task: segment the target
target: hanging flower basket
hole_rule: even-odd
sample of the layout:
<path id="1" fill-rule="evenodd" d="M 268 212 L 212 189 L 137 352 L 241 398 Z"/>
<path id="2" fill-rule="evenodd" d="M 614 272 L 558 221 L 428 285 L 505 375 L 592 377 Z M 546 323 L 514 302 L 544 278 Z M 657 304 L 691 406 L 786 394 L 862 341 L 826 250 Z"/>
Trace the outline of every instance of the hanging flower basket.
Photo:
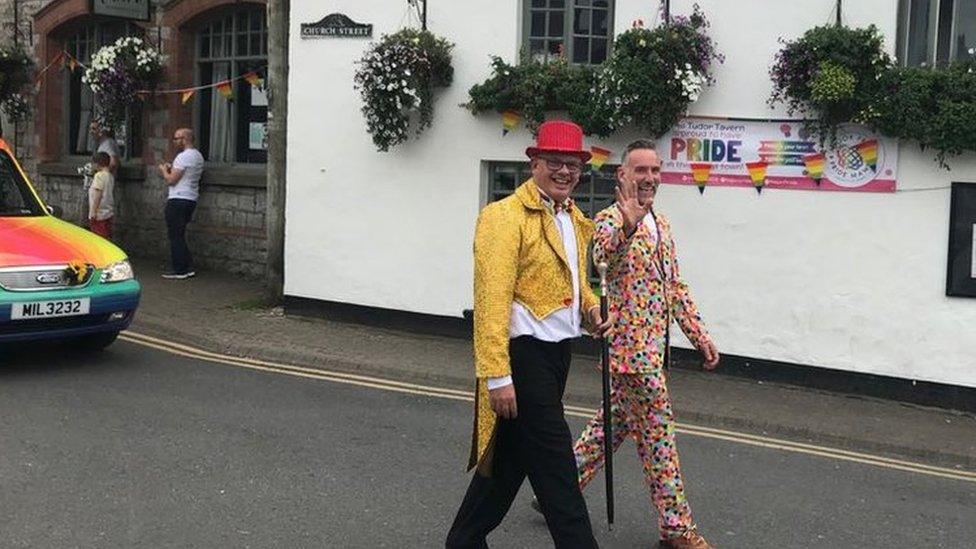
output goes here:
<path id="1" fill-rule="evenodd" d="M 162 63 L 159 53 L 138 37 L 124 37 L 118 39 L 115 43 L 104 47 L 96 52 L 82 79 L 84 83 L 90 87 L 95 96 L 96 109 L 95 118 L 101 125 L 118 130 L 124 125 L 127 109 L 139 100 L 137 92 L 141 90 L 151 90 L 155 88 L 162 74 Z"/>
<path id="2" fill-rule="evenodd" d="M 947 169 L 946 158 L 976 150 L 976 59 L 976 48 L 959 61 L 935 67 L 900 67 L 884 52 L 883 39 L 876 27 L 853 29 L 841 26 L 824 26 L 811 29 L 796 41 L 785 41 L 782 50 L 777 53 L 770 74 L 775 86 L 769 104 L 784 103 L 790 114 L 801 113 L 806 119 L 806 129 L 819 136 L 821 141 L 835 137 L 839 125 L 850 122 L 865 124 L 886 136 L 916 141 L 922 149 L 933 149 L 938 163 Z"/>
<path id="3" fill-rule="evenodd" d="M 21 46 L 0 48 L 0 108 L 10 120 L 19 121 L 27 119 L 30 115 L 30 105 L 29 101 L 31 85 L 35 68 L 34 62 Z"/>
<path id="4" fill-rule="evenodd" d="M 693 102 L 697 101 L 705 86 L 714 83 L 713 70 L 715 63 L 725 61 L 707 32 L 709 22 L 697 4 L 690 16 L 677 16 L 653 29 L 644 28 L 642 22 L 636 21 L 632 28 L 616 37 L 611 55 L 602 66 L 572 65 L 561 56 L 551 61 L 541 61 L 524 56 L 518 65 L 509 65 L 497 57 L 493 57 L 491 77 L 469 89 L 469 103 L 463 105 L 474 114 L 489 111 L 517 111 L 524 117 L 529 128 L 535 130 L 549 111 L 564 111 L 589 134 L 606 137 L 628 125 L 635 125 L 656 137 L 670 130 Z"/>
<path id="5" fill-rule="evenodd" d="M 671 129 L 687 112 L 690 105 L 698 100 L 705 87 L 714 84 L 713 70 L 716 63 L 724 63 L 724 56 L 718 53 L 714 42 L 707 32 L 711 24 L 696 3 L 690 16 L 675 16 L 663 24 L 653 29 L 644 28 L 639 22 L 615 39 L 613 53 L 597 75 L 595 85 L 587 96 L 592 103 L 590 119 L 583 121 L 591 133 L 605 137 L 630 124 L 638 126 L 652 136 L 659 137 Z"/>
<path id="6" fill-rule="evenodd" d="M 384 36 L 369 48 L 358 62 L 359 67 L 354 78 L 354 88 L 359 91 L 363 101 L 362 112 L 366 119 L 367 131 L 371 134 L 373 142 L 380 151 L 386 151 L 408 139 L 412 116 L 417 116 L 416 131 L 417 136 L 433 122 L 433 88 L 449 86 L 454 78 L 451 57 L 453 44 L 426 31 L 405 29 L 393 34 Z"/>
<path id="7" fill-rule="evenodd" d="M 883 36 L 875 26 L 858 29 L 831 25 L 810 29 L 799 39 L 792 41 L 780 41 L 785 45 L 776 55 L 770 74 L 774 88 L 768 104 L 784 103 L 790 115 L 799 114 L 807 119 L 806 130 L 822 139 L 835 138 L 839 124 L 855 121 L 864 113 L 868 113 L 872 102 L 880 90 L 880 78 L 893 67 L 892 61 L 883 48 Z"/>

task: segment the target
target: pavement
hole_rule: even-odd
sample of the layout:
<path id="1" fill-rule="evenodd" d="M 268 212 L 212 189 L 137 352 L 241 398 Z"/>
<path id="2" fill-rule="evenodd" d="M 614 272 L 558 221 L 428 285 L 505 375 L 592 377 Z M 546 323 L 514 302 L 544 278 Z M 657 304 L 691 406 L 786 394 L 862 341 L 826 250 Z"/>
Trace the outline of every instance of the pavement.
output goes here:
<path id="1" fill-rule="evenodd" d="M 414 334 L 316 318 L 285 317 L 280 308 L 268 307 L 262 301 L 262 284 L 228 274 L 204 271 L 188 281 L 162 280 L 163 265 L 158 260 L 135 260 L 136 273 L 143 286 L 142 302 L 131 331 L 220 353 L 334 371 L 351 372 L 442 387 L 471 390 L 473 386 L 473 354 L 470 340 Z M 968 413 L 740 378 L 683 367 L 674 369 L 669 383 L 679 424 L 706 426 L 917 461 L 960 470 L 976 471 L 976 416 Z M 597 408 L 600 400 L 600 377 L 594 357 L 575 357 L 566 394 L 567 404 Z"/>
<path id="2" fill-rule="evenodd" d="M 256 371 L 243 362 L 203 360 L 162 351 L 126 338 L 94 356 L 46 345 L 0 362 L 0 479 L 0 546 L 11 549 L 37 547 L 158 548 L 182 547 L 393 548 L 441 547 L 471 475 L 463 473 L 471 424 L 470 403 L 434 393 L 381 390 L 371 384 L 338 383 L 302 372 Z M 976 537 L 976 482 L 794 452 L 679 432 L 678 441 L 687 495 L 701 532 L 719 547 L 848 549 L 913 547 L 967 549 Z M 615 455 L 615 525 L 607 530 L 602 474 L 584 492 L 595 535 L 603 549 L 654 548 L 658 533 L 634 447 L 629 441 Z M 552 548 L 543 518 L 530 508 L 531 488 L 527 481 L 503 522 L 489 537 L 491 547 Z M 570 428 L 578 433 L 586 418 L 570 416 Z"/>

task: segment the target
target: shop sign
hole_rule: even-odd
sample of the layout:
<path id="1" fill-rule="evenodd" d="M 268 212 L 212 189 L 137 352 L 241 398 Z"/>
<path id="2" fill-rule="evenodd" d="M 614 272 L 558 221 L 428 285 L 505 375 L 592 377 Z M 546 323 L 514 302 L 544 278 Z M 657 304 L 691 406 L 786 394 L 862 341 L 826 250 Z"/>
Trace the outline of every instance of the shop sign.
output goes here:
<path id="1" fill-rule="evenodd" d="M 371 38 L 373 33 L 373 25 L 355 22 L 346 15 L 334 12 L 315 23 L 301 23 L 301 39 L 332 38 Z"/>
<path id="2" fill-rule="evenodd" d="M 127 19 L 147 21 L 150 20 L 150 0 L 91 0 L 91 13 L 95 15 L 101 15 Z"/>

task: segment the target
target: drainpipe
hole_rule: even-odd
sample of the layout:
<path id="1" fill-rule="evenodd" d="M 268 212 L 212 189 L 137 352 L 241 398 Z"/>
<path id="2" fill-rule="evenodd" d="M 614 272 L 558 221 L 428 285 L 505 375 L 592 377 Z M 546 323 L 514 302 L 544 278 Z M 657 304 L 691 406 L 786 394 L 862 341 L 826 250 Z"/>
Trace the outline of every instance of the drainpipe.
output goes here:
<path id="1" fill-rule="evenodd" d="M 268 66 L 268 91 L 269 95 L 266 221 L 267 248 L 266 271 L 266 299 L 273 303 L 280 303 L 283 297 L 286 182 L 287 120 L 288 106 L 288 56 L 290 0 L 267 0 L 267 19 L 269 35 Z"/>

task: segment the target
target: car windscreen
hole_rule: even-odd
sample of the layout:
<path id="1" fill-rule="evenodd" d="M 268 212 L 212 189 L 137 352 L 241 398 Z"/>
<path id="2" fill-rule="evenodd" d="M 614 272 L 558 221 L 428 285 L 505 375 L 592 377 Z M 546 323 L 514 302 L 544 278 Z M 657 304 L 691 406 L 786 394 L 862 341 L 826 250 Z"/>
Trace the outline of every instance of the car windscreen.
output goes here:
<path id="1" fill-rule="evenodd" d="M 34 196 L 9 154 L 4 151 L 0 150 L 0 217 L 19 216 L 37 216 L 44 215 L 43 209 Z"/>

